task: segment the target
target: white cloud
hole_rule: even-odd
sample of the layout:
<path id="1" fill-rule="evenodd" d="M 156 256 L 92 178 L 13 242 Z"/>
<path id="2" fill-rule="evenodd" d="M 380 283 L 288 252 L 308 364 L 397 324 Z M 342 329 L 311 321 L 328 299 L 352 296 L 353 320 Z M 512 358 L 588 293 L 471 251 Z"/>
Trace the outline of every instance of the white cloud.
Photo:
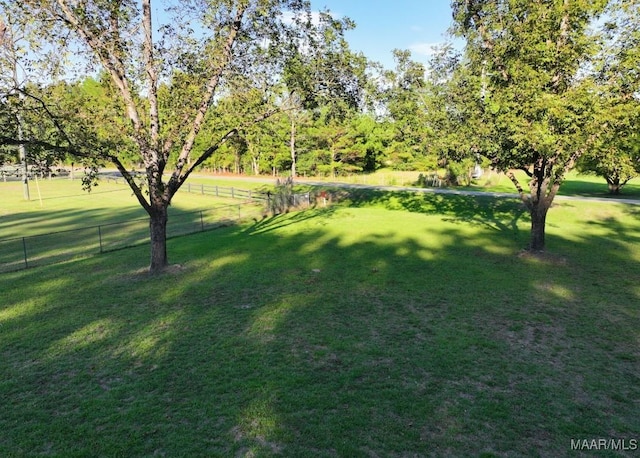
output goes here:
<path id="1" fill-rule="evenodd" d="M 409 46 L 409 50 L 413 53 L 417 55 L 429 57 L 433 55 L 436 51 L 438 47 L 442 45 L 442 43 L 414 43 Z"/>
<path id="2" fill-rule="evenodd" d="M 281 14 L 285 23 L 291 24 L 294 22 L 295 14 L 290 11 L 286 11 Z M 316 26 L 320 24 L 320 11 L 311 11 L 311 20 L 312 24 L 316 25 Z M 332 11 L 331 14 L 334 18 L 339 19 L 341 16 Z"/>

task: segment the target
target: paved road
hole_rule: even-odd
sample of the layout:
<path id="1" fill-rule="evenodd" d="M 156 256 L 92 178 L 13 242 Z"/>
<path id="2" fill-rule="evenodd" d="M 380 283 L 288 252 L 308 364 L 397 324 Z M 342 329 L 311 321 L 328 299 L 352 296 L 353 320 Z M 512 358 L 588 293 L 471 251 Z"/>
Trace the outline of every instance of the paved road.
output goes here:
<path id="1" fill-rule="evenodd" d="M 405 191 L 421 193 L 427 193 L 446 194 L 470 196 L 482 196 L 519 199 L 518 193 L 506 193 L 479 191 L 459 190 L 448 188 L 426 188 L 395 186 L 380 186 L 353 184 L 336 182 L 324 182 L 300 180 L 301 183 L 320 186 L 330 186 L 360 189 L 372 189 L 390 191 Z M 589 201 L 609 203 L 620 203 L 634 205 L 640 205 L 640 200 L 602 197 L 571 196 L 557 195 L 555 199 L 564 200 L 572 200 Z"/>
<path id="2" fill-rule="evenodd" d="M 303 178 L 296 180 L 300 183 L 318 186 L 328 186 L 355 189 L 371 189 L 389 191 L 404 191 L 420 193 L 429 193 L 459 195 L 470 196 L 485 196 L 490 197 L 520 199 L 518 193 L 506 193 L 479 191 L 460 190 L 448 188 L 424 188 L 400 186 L 382 186 L 358 184 L 353 184 L 341 182 L 331 182 L 307 180 Z M 619 203 L 633 205 L 640 205 L 640 200 L 636 199 L 629 199 L 602 197 L 573 196 L 557 195 L 555 199 L 562 200 L 573 200 L 588 201 L 608 203 Z M 275 183 L 276 179 L 272 177 L 232 176 L 217 176 L 194 174 L 193 177 L 214 179 L 246 181 L 248 180 L 271 184 Z"/>

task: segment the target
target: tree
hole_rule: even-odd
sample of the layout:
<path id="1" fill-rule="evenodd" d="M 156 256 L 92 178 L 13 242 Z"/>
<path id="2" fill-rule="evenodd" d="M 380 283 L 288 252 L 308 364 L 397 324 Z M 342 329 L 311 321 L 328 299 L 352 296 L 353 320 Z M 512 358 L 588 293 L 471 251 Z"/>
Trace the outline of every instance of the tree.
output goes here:
<path id="1" fill-rule="evenodd" d="M 349 120 L 349 122 L 346 126 L 346 132 L 343 136 L 339 138 L 334 147 L 336 154 L 334 161 L 340 165 L 340 170 L 345 173 L 366 172 L 374 172 L 380 165 L 382 152 L 384 148 L 382 128 L 371 115 L 365 114 L 358 114 Z"/>
<path id="2" fill-rule="evenodd" d="M 291 95 L 288 113 L 290 121 L 290 133 L 291 171 L 294 178 L 297 172 L 296 133 L 303 116 L 303 110 L 315 111 L 315 119 L 323 118 L 325 122 L 324 135 L 330 137 L 340 131 L 337 127 L 343 120 L 365 105 L 365 94 L 368 83 L 367 73 L 368 61 L 362 54 L 352 52 L 344 36 L 345 32 L 354 28 L 356 23 L 347 18 L 336 19 L 328 10 L 320 13 L 318 24 L 306 23 L 312 32 L 307 36 L 305 41 L 292 43 L 289 56 L 284 71 L 284 81 Z M 332 129 L 331 124 L 335 128 L 333 132 L 327 131 Z"/>
<path id="3" fill-rule="evenodd" d="M 90 139 L 70 136 L 55 114 L 48 119 L 59 129 L 56 141 L 37 139 L 4 139 L 4 143 L 44 144 L 52 149 L 62 149 L 81 157 L 109 160 L 116 166 L 149 216 L 151 248 L 150 272 L 161 272 L 168 264 L 166 245 L 166 228 L 169 206 L 173 197 L 194 170 L 230 139 L 245 125 L 261 121 L 275 111 L 265 101 L 260 110 L 245 111 L 243 119 L 234 118 L 236 124 L 220 131 L 217 139 L 202 149 L 194 148 L 201 132 L 220 96 L 273 85 L 281 62 L 283 44 L 291 41 L 295 32 L 282 12 L 308 10 L 308 3 L 302 0 L 217 0 L 206 2 L 188 0 L 160 2 L 152 5 L 152 0 L 24 0 L 20 5 L 25 16 L 40 24 L 43 40 L 51 38 L 50 45 L 62 55 L 66 49 L 79 49 L 76 60 L 96 66 L 108 74 L 122 109 L 110 122 L 118 126 L 124 116 L 127 122 L 120 134 L 130 138 L 145 170 L 144 189 L 126 168 L 118 152 L 100 138 L 94 128 Z M 164 7 L 163 13 L 154 13 Z"/>
<path id="4" fill-rule="evenodd" d="M 607 183 L 610 194 L 619 195 L 623 187 L 632 179 L 640 175 L 640 135 L 636 127 L 640 121 L 640 107 L 637 100 L 633 99 L 624 101 L 608 99 L 604 101 L 605 105 L 601 111 L 600 118 L 606 126 L 599 138 L 585 154 L 581 159 L 578 165 L 579 170 L 586 173 L 594 173 L 604 178 Z"/>
<path id="5" fill-rule="evenodd" d="M 531 216 L 530 250 L 536 252 L 545 250 L 545 230 L 547 213 L 567 172 L 575 166 L 578 159 L 596 139 L 593 123 L 595 110 L 594 91 L 585 73 L 597 49 L 589 29 L 608 2 L 601 0 L 561 0 L 551 1 L 507 0 L 457 0 L 452 2 L 456 33 L 466 40 L 464 56 L 457 62 L 455 74 L 446 92 L 453 100 L 459 125 L 467 123 L 468 140 L 459 143 L 469 148 L 465 154 L 480 154 L 488 158 L 494 167 L 506 172 L 518 191 Z M 529 178 L 527 193 L 512 169 L 522 169 Z M 464 97 L 450 94 L 460 89 Z"/>
<path id="6" fill-rule="evenodd" d="M 607 15 L 604 40 L 605 45 L 596 62 L 596 79 L 600 101 L 599 119 L 604 127 L 602 134 L 598 140 L 582 159 L 579 166 L 582 171 L 593 172 L 605 178 L 611 194 L 619 194 L 624 185 L 631 179 L 640 175 L 640 133 L 637 128 L 640 121 L 640 75 L 638 71 L 640 64 L 640 3 L 636 0 L 621 0 L 612 3 Z"/>
<path id="7" fill-rule="evenodd" d="M 427 113 L 425 66 L 411 60 L 409 51 L 394 50 L 394 55 L 397 68 L 393 71 L 387 71 L 384 76 L 385 85 L 381 92 L 386 110 L 386 117 L 389 121 L 393 133 L 387 153 L 390 165 L 397 169 L 403 169 L 423 166 L 428 164 L 435 165 L 435 161 L 428 161 L 426 157 L 429 151 L 429 137 L 428 133 L 429 125 L 426 119 Z"/>
<path id="8" fill-rule="evenodd" d="M 21 90 L 24 82 L 23 73 L 21 66 L 25 51 L 24 42 L 29 40 L 29 28 L 17 22 L 11 9 L 4 8 L 4 18 L 0 16 L 0 70 L 0 80 L 2 107 L 0 114 L 2 118 L 2 127 L 5 132 L 11 132 L 15 138 L 24 139 L 24 121 L 22 115 L 16 108 L 25 96 Z M 28 180 L 28 173 L 27 150 L 24 144 L 17 142 L 18 154 L 18 159 L 20 163 L 21 180 L 23 184 L 23 196 L 25 200 L 30 200 L 30 196 Z"/>

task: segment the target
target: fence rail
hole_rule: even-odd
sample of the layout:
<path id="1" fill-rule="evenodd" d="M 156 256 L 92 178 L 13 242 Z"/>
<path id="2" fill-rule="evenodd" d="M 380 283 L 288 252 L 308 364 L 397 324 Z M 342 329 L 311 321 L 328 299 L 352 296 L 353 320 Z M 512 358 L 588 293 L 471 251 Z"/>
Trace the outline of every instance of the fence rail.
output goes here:
<path id="1" fill-rule="evenodd" d="M 0 240 L 0 273 L 13 271 L 56 263 L 146 243 L 149 241 L 149 218 L 137 219 L 39 235 Z M 167 227 L 167 238 L 200 232 L 215 228 L 243 218 L 247 218 L 259 215 L 264 211 L 264 201 L 255 198 L 238 204 L 220 206 L 205 210 L 170 215 Z"/>
<path id="2" fill-rule="evenodd" d="M 149 218 L 143 218 L 33 236 L 18 237 L 0 240 L 0 273 L 13 271 L 60 262 L 137 245 L 149 242 Z M 242 199 L 239 203 L 219 206 L 210 209 L 186 213 L 171 214 L 167 226 L 167 238 L 204 231 L 239 219 L 257 216 L 270 207 L 273 199 L 272 193 L 231 187 L 187 183 L 182 189 L 191 192 L 219 198 Z M 311 202 L 310 193 L 291 195 L 288 205 L 296 207 L 310 206 Z M 122 177 L 109 176 L 106 181 L 127 184 Z"/>
<path id="3" fill-rule="evenodd" d="M 267 193 L 263 192 L 264 191 L 242 189 L 233 187 L 228 187 L 215 185 L 197 184 L 185 183 L 181 189 L 190 193 L 194 193 L 222 198 L 227 198 L 249 200 L 267 200 Z M 107 178 L 107 182 L 114 182 L 120 184 L 127 184 L 123 177 L 111 177 L 111 176 Z"/>

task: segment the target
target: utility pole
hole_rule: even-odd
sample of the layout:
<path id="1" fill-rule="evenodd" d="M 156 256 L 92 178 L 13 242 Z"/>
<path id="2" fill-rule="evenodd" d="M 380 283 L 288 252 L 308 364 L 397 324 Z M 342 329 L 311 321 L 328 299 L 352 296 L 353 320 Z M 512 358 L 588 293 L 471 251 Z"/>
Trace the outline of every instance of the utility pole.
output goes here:
<path id="1" fill-rule="evenodd" d="M 23 194 L 24 200 L 30 201 L 30 196 L 28 178 L 28 167 L 26 157 L 26 149 L 25 145 L 21 143 L 18 147 L 20 164 L 21 178 L 23 185 Z M 24 140 L 21 122 L 22 122 L 21 118 L 18 115 L 18 138 L 20 141 Z"/>
<path id="2" fill-rule="evenodd" d="M 16 39 L 13 33 L 13 28 L 0 19 L 0 47 L 5 47 L 7 59 L 12 68 L 12 83 L 14 88 L 11 92 L 17 92 L 21 104 L 24 99 L 24 95 L 19 91 L 20 81 L 18 73 L 18 56 L 16 50 Z M 30 200 L 30 196 L 28 178 L 28 169 L 25 144 L 20 143 L 18 147 L 20 166 L 21 179 L 23 184 L 23 195 L 25 200 Z M 18 111 L 16 114 L 18 141 L 24 141 L 24 133 L 22 123 L 22 119 Z"/>

